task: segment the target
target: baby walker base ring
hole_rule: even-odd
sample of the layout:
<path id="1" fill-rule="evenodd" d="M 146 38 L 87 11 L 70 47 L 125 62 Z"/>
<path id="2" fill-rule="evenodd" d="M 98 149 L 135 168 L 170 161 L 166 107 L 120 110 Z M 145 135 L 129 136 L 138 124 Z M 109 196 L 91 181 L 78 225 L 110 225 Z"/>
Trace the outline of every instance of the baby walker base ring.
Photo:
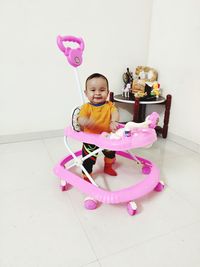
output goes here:
<path id="1" fill-rule="evenodd" d="M 97 209 L 97 201 L 104 203 L 110 204 L 127 203 L 127 211 L 131 216 L 136 214 L 137 208 L 136 204 L 133 201 L 147 194 L 155 189 L 157 191 L 161 191 L 164 187 L 163 183 L 159 181 L 160 177 L 159 169 L 150 161 L 140 157 L 136 156 L 136 158 L 143 166 L 147 166 L 150 170 L 148 174 L 145 174 L 145 178 L 141 181 L 133 186 L 116 191 L 108 191 L 89 183 L 77 175 L 70 171 L 65 168 L 65 164 L 73 159 L 72 155 L 69 155 L 57 164 L 54 169 L 54 173 L 61 179 L 61 185 L 63 185 L 66 191 L 67 184 L 70 184 L 78 189 L 90 197 L 84 200 L 84 205 L 86 209 Z M 136 160 L 128 153 L 123 151 L 119 151 L 115 154 L 122 156 L 131 160 Z M 81 156 L 81 150 L 75 152 L 75 157 Z M 64 186 L 64 181 L 66 182 Z"/>

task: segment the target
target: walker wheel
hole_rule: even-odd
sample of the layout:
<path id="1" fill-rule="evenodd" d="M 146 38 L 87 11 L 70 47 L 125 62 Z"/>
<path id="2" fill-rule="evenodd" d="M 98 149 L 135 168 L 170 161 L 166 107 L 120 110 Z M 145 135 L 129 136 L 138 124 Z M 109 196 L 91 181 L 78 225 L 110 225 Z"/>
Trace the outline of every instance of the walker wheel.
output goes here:
<path id="1" fill-rule="evenodd" d="M 137 206 L 135 202 L 133 201 L 132 201 L 128 203 L 127 206 L 127 210 L 129 215 L 132 216 L 136 214 L 137 210 Z"/>
<path id="2" fill-rule="evenodd" d="M 66 181 L 61 179 L 60 184 L 61 191 L 67 191 L 67 182 Z"/>
<path id="3" fill-rule="evenodd" d="M 149 174 L 151 171 L 151 167 L 147 165 L 144 165 L 142 168 L 142 173 L 145 174 Z"/>
<path id="4" fill-rule="evenodd" d="M 64 191 L 62 192 L 67 191 L 67 185 L 65 186 L 61 186 L 61 191 Z"/>
<path id="5" fill-rule="evenodd" d="M 90 197 L 86 197 L 88 198 L 85 198 L 84 203 L 84 207 L 89 210 L 93 210 L 97 208 L 97 206 L 98 202 L 94 199 Z"/>
<path id="6" fill-rule="evenodd" d="M 160 192 L 164 189 L 165 186 L 163 181 L 162 181 L 158 182 L 158 183 L 154 189 L 155 191 Z"/>

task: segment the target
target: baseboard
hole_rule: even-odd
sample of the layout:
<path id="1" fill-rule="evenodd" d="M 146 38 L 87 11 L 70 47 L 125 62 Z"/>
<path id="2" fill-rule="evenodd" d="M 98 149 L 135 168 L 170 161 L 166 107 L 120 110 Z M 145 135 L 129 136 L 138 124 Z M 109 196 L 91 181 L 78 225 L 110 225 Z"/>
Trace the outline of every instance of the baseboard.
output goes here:
<path id="1" fill-rule="evenodd" d="M 54 130 L 48 131 L 36 132 L 26 133 L 10 135 L 6 135 L 0 136 L 0 144 L 12 143 L 19 142 L 29 141 L 43 139 L 58 137 L 60 137 L 64 135 L 64 130 L 62 129 L 58 130 Z"/>
<path id="2" fill-rule="evenodd" d="M 189 149 L 195 152 L 200 153 L 200 144 L 198 144 L 190 140 L 184 138 L 175 134 L 168 132 L 167 139 L 174 142 L 187 148 L 188 149 Z"/>

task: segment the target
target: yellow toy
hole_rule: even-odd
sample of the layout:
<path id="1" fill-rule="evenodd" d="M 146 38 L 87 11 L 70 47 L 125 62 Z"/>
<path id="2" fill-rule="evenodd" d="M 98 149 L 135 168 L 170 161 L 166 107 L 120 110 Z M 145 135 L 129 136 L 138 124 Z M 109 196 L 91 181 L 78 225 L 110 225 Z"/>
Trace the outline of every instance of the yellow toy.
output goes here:
<path id="1" fill-rule="evenodd" d="M 155 95 L 157 99 L 160 95 L 160 84 L 158 82 L 154 82 L 153 85 L 153 90 L 151 91 L 151 95 Z"/>

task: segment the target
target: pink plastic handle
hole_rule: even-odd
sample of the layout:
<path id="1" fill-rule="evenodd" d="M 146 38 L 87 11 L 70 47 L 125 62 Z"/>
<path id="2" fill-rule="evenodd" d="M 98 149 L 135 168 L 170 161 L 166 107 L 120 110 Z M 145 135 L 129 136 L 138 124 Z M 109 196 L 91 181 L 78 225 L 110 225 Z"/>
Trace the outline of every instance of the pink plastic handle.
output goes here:
<path id="1" fill-rule="evenodd" d="M 58 36 L 57 39 L 57 44 L 59 48 L 65 55 L 66 56 L 69 63 L 71 65 L 74 67 L 77 67 L 81 65 L 82 61 L 82 55 L 84 48 L 84 42 L 82 38 L 78 38 L 73 36 Z M 74 49 L 70 47 L 65 47 L 63 43 L 64 42 L 74 42 L 80 45 L 79 46 L 79 47 Z"/>

